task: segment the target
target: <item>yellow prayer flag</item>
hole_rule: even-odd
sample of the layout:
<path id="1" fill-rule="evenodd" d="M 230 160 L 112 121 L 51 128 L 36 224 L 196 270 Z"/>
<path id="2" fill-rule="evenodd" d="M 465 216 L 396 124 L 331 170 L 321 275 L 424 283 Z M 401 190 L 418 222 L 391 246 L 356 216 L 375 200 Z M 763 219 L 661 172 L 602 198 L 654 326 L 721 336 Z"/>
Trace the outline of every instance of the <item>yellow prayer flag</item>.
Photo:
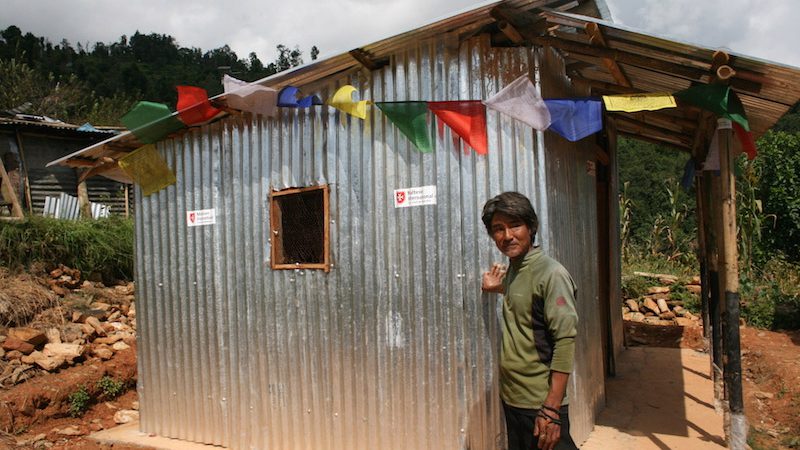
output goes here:
<path id="1" fill-rule="evenodd" d="M 144 196 L 148 196 L 172 184 L 176 183 L 176 176 L 156 150 L 155 146 L 150 143 L 139 148 L 127 155 L 119 159 L 118 163 L 119 167 L 133 179 L 135 183 L 139 184 Z"/>
<path id="2" fill-rule="evenodd" d="M 671 94 L 663 93 L 643 93 L 641 94 L 631 94 L 623 95 L 603 96 L 605 108 L 610 111 L 615 111 L 634 112 L 647 110 L 652 111 L 667 108 L 678 107 L 675 99 Z"/>
<path id="3" fill-rule="evenodd" d="M 361 119 L 365 119 L 367 114 L 366 111 L 366 107 L 370 102 L 366 100 L 355 102 L 353 100 L 353 93 L 357 91 L 352 85 L 345 85 L 338 89 L 332 98 L 327 103 L 335 108 Z"/>

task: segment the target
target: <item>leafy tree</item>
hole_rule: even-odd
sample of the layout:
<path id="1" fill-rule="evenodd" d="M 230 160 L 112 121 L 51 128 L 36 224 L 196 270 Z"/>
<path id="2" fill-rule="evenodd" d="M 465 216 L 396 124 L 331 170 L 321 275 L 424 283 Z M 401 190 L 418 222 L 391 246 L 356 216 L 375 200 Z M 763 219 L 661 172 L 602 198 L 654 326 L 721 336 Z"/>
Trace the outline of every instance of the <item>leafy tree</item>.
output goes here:
<path id="1" fill-rule="evenodd" d="M 30 102 L 30 113 L 49 115 L 62 120 L 78 123 L 89 121 L 95 124 L 117 124 L 119 118 L 136 99 L 175 104 L 177 96 L 175 86 L 182 84 L 204 87 L 212 96 L 222 92 L 220 80 L 222 73 L 228 73 L 246 81 L 253 81 L 303 63 L 302 52 L 297 48 L 291 49 L 283 44 L 277 45 L 278 57 L 276 61 L 264 64 L 254 52 L 245 59 L 241 58 L 226 45 L 209 51 L 178 46 L 172 36 L 156 33 L 144 34 L 137 31 L 130 37 L 123 35 L 114 43 L 77 44 L 75 48 L 65 39 L 55 46 L 44 38 L 27 33 L 12 25 L 0 32 L 0 108 L 6 109 Z M 319 49 L 312 47 L 312 60 L 316 58 Z"/>
<path id="2" fill-rule="evenodd" d="M 46 95 L 48 89 L 44 80 L 40 75 L 26 64 L 18 61 L 14 58 L 6 60 L 0 59 L 0 111 L 17 107 L 27 102 L 37 102 Z"/>
<path id="3" fill-rule="evenodd" d="M 758 182 L 757 195 L 761 199 L 764 213 L 775 218 L 773 227 L 768 221 L 764 236 L 772 249 L 781 251 L 794 262 L 800 262 L 800 133 L 790 133 L 783 131 L 769 131 L 758 140 L 759 155 L 755 162 L 758 173 Z"/>
<path id="4" fill-rule="evenodd" d="M 680 193 L 677 184 L 682 178 L 685 165 L 689 155 L 673 149 L 632 139 L 621 138 L 618 145 L 620 186 L 627 183 L 626 198 L 630 212 L 630 222 L 629 226 L 631 243 L 641 245 L 654 239 L 653 233 L 660 235 L 665 234 L 678 235 L 692 235 L 696 222 L 693 214 L 686 215 L 685 211 L 693 211 L 695 207 L 694 192 Z M 664 229 L 671 223 L 675 226 L 680 226 L 682 230 L 672 229 Z M 673 218 L 683 213 L 685 218 L 678 220 Z M 656 223 L 660 216 L 661 223 Z"/>

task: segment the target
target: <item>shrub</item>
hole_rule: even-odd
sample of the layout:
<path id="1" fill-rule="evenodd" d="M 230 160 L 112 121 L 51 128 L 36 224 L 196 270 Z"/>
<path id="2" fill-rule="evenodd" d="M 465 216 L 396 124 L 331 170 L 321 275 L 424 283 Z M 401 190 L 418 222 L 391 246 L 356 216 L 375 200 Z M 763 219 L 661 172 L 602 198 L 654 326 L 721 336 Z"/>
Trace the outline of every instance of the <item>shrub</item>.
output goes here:
<path id="1" fill-rule="evenodd" d="M 776 330 L 781 329 L 800 329 L 800 266 L 787 262 L 784 257 L 779 256 L 769 260 L 754 278 L 744 275 L 741 280 L 742 316 L 749 325 L 756 327 Z"/>
<path id="2" fill-rule="evenodd" d="M 654 285 L 654 281 L 650 278 L 636 275 L 630 276 L 623 276 L 621 288 L 622 290 L 623 298 L 628 299 L 637 299 L 647 293 L 648 288 Z"/>
<path id="3" fill-rule="evenodd" d="M 122 394 L 125 388 L 125 384 L 121 381 L 115 379 L 108 376 L 103 376 L 97 383 L 97 387 L 105 398 L 110 400 L 115 398 Z"/>
<path id="4" fill-rule="evenodd" d="M 700 297 L 688 291 L 683 283 L 677 282 L 670 286 L 670 295 L 669 293 L 670 300 L 675 300 L 683 302 L 683 307 L 693 313 L 700 313 L 701 307 Z"/>
<path id="5" fill-rule="evenodd" d="M 87 411 L 90 405 L 91 398 L 85 386 L 80 386 L 78 390 L 72 393 L 68 397 L 68 411 L 71 417 L 78 417 Z"/>

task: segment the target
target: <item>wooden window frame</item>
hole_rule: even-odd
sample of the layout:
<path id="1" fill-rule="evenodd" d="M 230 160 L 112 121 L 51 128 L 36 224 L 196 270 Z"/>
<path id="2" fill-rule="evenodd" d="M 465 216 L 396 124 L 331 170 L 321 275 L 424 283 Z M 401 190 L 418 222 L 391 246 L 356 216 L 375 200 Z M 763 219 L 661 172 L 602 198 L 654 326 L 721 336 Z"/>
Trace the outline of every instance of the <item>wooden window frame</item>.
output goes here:
<path id="1" fill-rule="evenodd" d="M 270 195 L 270 240 L 271 244 L 270 257 L 271 269 L 276 270 L 304 269 L 321 270 L 326 272 L 330 272 L 330 226 L 329 187 L 326 183 L 325 185 L 286 189 L 282 190 L 273 190 Z M 281 223 L 282 213 L 280 208 L 276 199 L 286 195 L 299 194 L 319 190 L 323 191 L 323 263 L 277 263 L 278 259 L 283 257 L 283 253 L 282 248 L 283 242 L 280 235 L 282 228 Z"/>

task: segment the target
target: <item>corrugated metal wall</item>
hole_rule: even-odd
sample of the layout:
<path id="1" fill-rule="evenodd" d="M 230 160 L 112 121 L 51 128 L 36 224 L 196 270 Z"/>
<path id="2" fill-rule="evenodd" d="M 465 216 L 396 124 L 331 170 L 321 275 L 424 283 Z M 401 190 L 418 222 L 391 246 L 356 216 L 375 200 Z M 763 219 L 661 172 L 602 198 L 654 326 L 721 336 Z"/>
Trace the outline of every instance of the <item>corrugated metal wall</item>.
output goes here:
<path id="1" fill-rule="evenodd" d="M 139 328 L 139 387 L 142 431 L 240 449 L 499 449 L 505 446 L 497 388 L 497 296 L 480 294 L 481 273 L 491 262 L 502 260 L 479 220 L 481 204 L 496 193 L 514 189 L 529 195 L 547 223 L 545 201 L 557 201 L 557 209 L 572 209 L 583 190 L 570 190 L 562 197 L 542 192 L 546 177 L 558 178 L 563 171 L 540 163 L 545 150 L 537 144 L 537 132 L 491 110 L 487 113 L 490 153 L 484 157 L 456 144 L 448 128 L 437 132 L 435 153 L 420 154 L 375 107 L 365 122 L 324 107 L 303 111 L 282 109 L 279 120 L 230 118 L 157 145 L 177 174 L 178 183 L 146 198 L 136 189 L 136 239 Z M 533 67 L 534 56 L 524 49 L 491 49 L 483 37 L 457 44 L 446 36 L 397 55 L 388 67 L 371 73 L 355 72 L 316 87 L 325 99 L 341 84 L 354 84 L 364 98 L 380 101 L 477 99 L 485 98 Z M 332 270 L 328 273 L 313 270 L 277 271 L 270 270 L 268 199 L 271 189 L 330 184 Z M 437 185 L 437 205 L 394 209 L 393 189 Z M 185 211 L 215 208 L 217 224 L 187 228 Z M 588 246 L 557 254 L 570 269 L 580 267 L 593 238 L 579 236 Z M 592 291 L 592 271 L 584 270 L 576 278 L 582 293 Z M 582 324 L 593 320 L 591 305 L 581 303 Z M 602 392 L 602 383 L 590 379 L 577 386 Z M 572 393 L 576 404 L 596 393 Z M 601 341 L 584 335 L 581 346 Z M 541 241 L 551 242 L 550 230 L 543 230 Z M 568 239 L 559 232 L 552 235 L 560 243 Z"/>
<path id="2" fill-rule="evenodd" d="M 596 416 L 604 404 L 604 390 L 602 386 L 605 376 L 603 362 L 602 335 L 602 323 L 606 318 L 600 305 L 599 288 L 599 259 L 603 258 L 598 249 L 596 171 L 592 168 L 596 161 L 594 135 L 575 143 L 570 142 L 553 133 L 547 133 L 544 142 L 546 150 L 547 202 L 549 206 L 549 221 L 546 225 L 551 232 L 550 253 L 566 267 L 578 285 L 578 297 L 579 323 L 575 357 L 575 372 L 579 375 L 571 377 L 571 394 L 576 395 L 579 403 L 570 409 L 571 432 L 577 443 L 584 441 L 594 425 Z M 542 93 L 545 98 L 574 98 L 585 94 L 570 87 L 563 73 L 561 59 L 550 51 L 541 51 L 542 67 L 549 69 L 541 72 Z"/>

